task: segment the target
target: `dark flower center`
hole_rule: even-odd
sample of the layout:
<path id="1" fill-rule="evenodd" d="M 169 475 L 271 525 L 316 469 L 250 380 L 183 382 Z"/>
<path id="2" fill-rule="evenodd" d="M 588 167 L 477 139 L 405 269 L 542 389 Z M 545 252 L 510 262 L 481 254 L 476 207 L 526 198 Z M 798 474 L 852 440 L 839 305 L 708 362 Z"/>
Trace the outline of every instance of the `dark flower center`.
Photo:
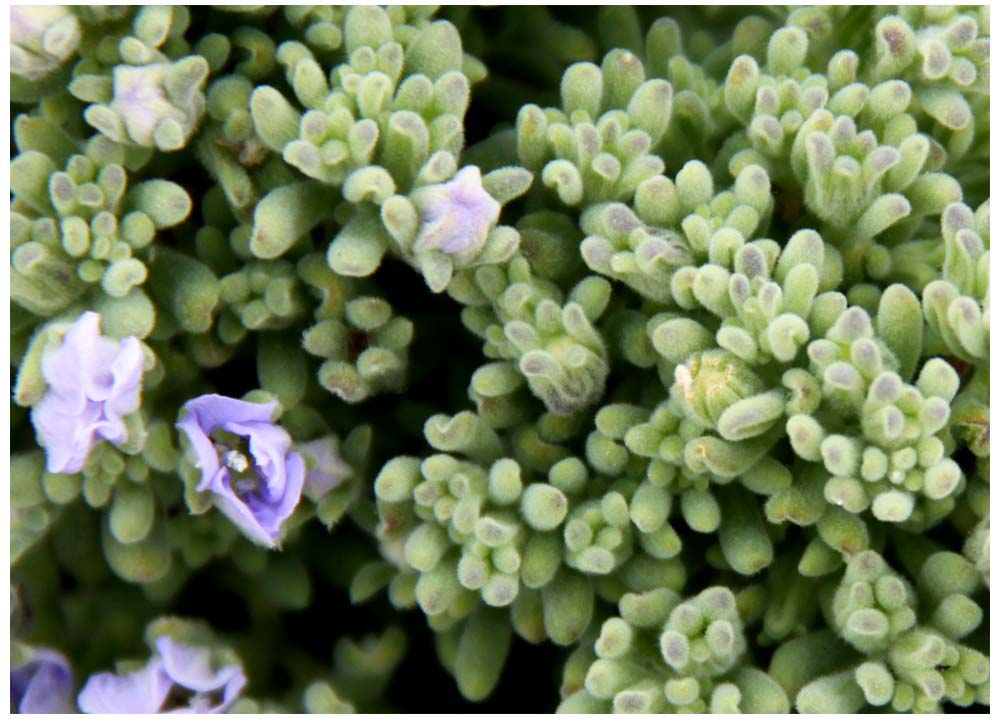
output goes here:
<path id="1" fill-rule="evenodd" d="M 259 491 L 260 485 L 260 476 L 252 454 L 249 449 L 249 439 L 224 430 L 216 430 L 210 434 L 222 465 L 229 470 L 232 486 L 237 495 L 242 498 Z"/>

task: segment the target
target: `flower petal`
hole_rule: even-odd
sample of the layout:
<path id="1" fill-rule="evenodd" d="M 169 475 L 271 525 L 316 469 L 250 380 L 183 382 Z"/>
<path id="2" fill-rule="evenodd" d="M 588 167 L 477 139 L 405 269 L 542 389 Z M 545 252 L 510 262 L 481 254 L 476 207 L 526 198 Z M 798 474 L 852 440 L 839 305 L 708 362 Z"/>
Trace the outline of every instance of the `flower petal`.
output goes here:
<path id="1" fill-rule="evenodd" d="M 163 668 L 162 661 L 155 659 L 144 667 L 122 676 L 107 672 L 91 676 L 77 698 L 80 710 L 86 713 L 137 713 L 141 714 L 158 713 L 169 695 L 173 683 Z"/>
<path id="2" fill-rule="evenodd" d="M 239 664 L 224 665 L 216 670 L 212 669 L 212 656 L 209 648 L 185 645 L 177 642 L 171 637 L 163 636 L 156 640 L 156 648 L 163 662 L 164 669 L 169 677 L 177 684 L 194 692 L 210 692 L 225 688 L 225 694 L 230 695 L 238 692 L 247 681 Z"/>
<path id="3" fill-rule="evenodd" d="M 11 669 L 11 705 L 17 707 L 18 712 L 23 714 L 46 713 L 70 713 L 75 710 L 72 699 L 73 683 L 73 676 L 67 660 L 57 652 L 45 649 L 36 649 L 28 662 L 21 666 Z"/>

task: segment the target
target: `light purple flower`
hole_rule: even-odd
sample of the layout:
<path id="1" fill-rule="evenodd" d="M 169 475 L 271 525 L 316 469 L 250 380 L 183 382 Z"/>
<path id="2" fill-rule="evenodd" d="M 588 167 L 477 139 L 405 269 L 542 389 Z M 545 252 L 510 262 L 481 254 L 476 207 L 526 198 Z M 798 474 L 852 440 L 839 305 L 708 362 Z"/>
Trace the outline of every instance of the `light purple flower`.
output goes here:
<path id="1" fill-rule="evenodd" d="M 70 9 L 64 6 L 23 5 L 10 7 L 10 72 L 28 80 L 37 81 L 51 74 L 78 49 L 81 39 L 81 28 L 77 18 Z"/>
<path id="2" fill-rule="evenodd" d="M 305 443 L 299 444 L 298 448 L 307 458 L 312 469 L 306 474 L 303 493 L 316 503 L 331 490 L 350 478 L 353 474 L 353 470 L 350 465 L 345 462 L 338 452 L 338 440 L 336 436 L 331 435 Z"/>
<path id="3" fill-rule="evenodd" d="M 501 205 L 483 188 L 480 170 L 475 166 L 468 166 L 459 171 L 450 182 L 421 189 L 421 227 L 413 247 L 414 252 L 438 250 L 451 255 L 459 254 L 471 259 L 483 248 L 489 232 L 499 219 Z"/>
<path id="4" fill-rule="evenodd" d="M 190 121 L 184 109 L 174 105 L 167 96 L 166 80 L 171 68 L 170 63 L 156 63 L 142 66 L 117 65 L 114 69 L 114 98 L 110 106 L 122 119 L 130 138 L 139 145 L 154 147 L 154 134 L 160 123 L 171 119 L 183 128 Z"/>
<path id="5" fill-rule="evenodd" d="M 47 649 L 33 649 L 30 659 L 20 666 L 11 669 L 11 711 L 24 714 L 47 713 L 73 713 L 74 709 L 72 698 L 73 688 L 73 673 L 63 654 Z"/>
<path id="6" fill-rule="evenodd" d="M 177 642 L 169 636 L 162 636 L 155 641 L 156 655 L 143 667 L 122 676 L 109 672 L 101 673 L 90 677 L 78 697 L 79 708 L 86 713 L 219 713 L 227 711 L 237 699 L 246 683 L 246 678 L 239 664 L 228 664 L 214 670 L 210 648 L 190 646 Z"/>
<path id="7" fill-rule="evenodd" d="M 212 492 L 215 505 L 253 540 L 270 547 L 278 543 L 283 522 L 289 517 L 299 502 L 304 483 L 305 467 L 301 455 L 291 451 L 291 438 L 285 430 L 270 420 L 278 403 L 259 404 L 209 393 L 188 401 L 183 408 L 187 413 L 176 426 L 187 436 L 194 454 L 195 466 L 201 470 L 202 478 L 196 489 L 200 492 Z"/>
<path id="8" fill-rule="evenodd" d="M 32 421 L 46 450 L 48 471 L 56 473 L 76 473 L 81 470 L 93 445 L 102 438 L 118 445 L 126 440 L 127 432 L 123 417 L 139 409 L 144 357 L 141 345 L 136 337 L 127 337 L 119 342 L 99 334 L 100 314 L 85 311 L 66 332 L 61 345 L 46 352 L 42 360 L 42 374 L 48 386 L 47 394 L 32 408 Z"/>

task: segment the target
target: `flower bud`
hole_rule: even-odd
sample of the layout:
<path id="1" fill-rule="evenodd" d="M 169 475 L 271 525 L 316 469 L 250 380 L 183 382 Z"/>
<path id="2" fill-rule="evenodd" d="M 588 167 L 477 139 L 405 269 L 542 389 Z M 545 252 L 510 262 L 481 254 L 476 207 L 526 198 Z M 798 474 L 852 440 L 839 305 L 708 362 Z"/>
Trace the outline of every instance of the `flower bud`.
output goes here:
<path id="1" fill-rule="evenodd" d="M 162 62 L 139 66 L 119 65 L 114 68 L 114 97 L 108 105 L 91 105 L 84 114 L 89 123 L 114 141 L 132 143 L 145 147 L 154 147 L 164 151 L 175 151 L 184 147 L 202 119 L 206 104 L 203 88 L 210 68 L 204 57 L 193 55 L 171 64 Z"/>
<path id="2" fill-rule="evenodd" d="M 675 381 L 672 391 L 682 402 L 686 415 L 708 428 L 715 428 L 726 411 L 740 401 L 756 395 L 765 389 L 763 383 L 749 367 L 730 353 L 718 350 L 711 350 L 695 354 L 685 365 L 678 365 L 675 371 Z"/>

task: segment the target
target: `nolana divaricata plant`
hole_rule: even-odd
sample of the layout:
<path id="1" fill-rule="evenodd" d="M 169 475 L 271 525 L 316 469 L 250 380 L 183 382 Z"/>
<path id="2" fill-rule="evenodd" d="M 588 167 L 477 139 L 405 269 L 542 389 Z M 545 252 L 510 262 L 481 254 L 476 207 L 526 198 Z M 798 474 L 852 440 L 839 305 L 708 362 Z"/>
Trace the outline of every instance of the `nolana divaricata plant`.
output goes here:
<path id="1" fill-rule="evenodd" d="M 203 6 L 15 6 L 10 9 L 11 183 L 11 711 L 156 712 L 174 710 L 256 712 L 472 711 L 853 713 L 986 711 L 989 704 L 989 9 L 943 7 L 545 7 Z"/>

